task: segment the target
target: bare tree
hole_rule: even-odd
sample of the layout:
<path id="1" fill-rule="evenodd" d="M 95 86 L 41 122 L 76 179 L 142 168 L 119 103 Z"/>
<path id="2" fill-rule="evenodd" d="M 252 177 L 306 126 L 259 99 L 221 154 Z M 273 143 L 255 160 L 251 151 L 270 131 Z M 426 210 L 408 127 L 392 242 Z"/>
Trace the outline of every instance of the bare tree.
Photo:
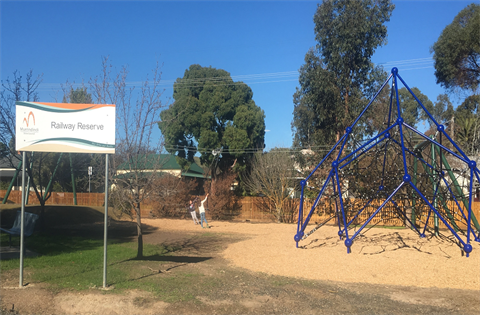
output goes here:
<path id="1" fill-rule="evenodd" d="M 57 176 L 58 170 L 63 153 L 39 152 L 31 152 L 30 157 L 26 154 L 26 171 L 30 181 L 27 186 L 33 187 L 36 196 L 41 205 L 40 220 L 40 226 L 43 231 L 45 228 L 45 204 L 52 194 L 52 183 Z"/>
<path id="2" fill-rule="evenodd" d="M 18 71 L 14 71 L 12 81 L 8 78 L 2 82 L 0 116 L 0 143 L 3 155 L 10 161 L 11 166 L 16 168 L 21 160 L 21 156 L 15 153 L 16 125 L 16 101 L 38 102 L 39 98 L 37 90 L 42 81 L 43 73 L 35 77 L 31 69 L 25 77 L 25 82 L 23 82 L 23 78 Z M 44 209 L 46 201 L 50 198 L 51 194 L 49 183 L 53 180 L 56 159 L 49 153 L 37 153 L 34 158 L 33 151 L 25 163 L 25 168 L 29 178 L 28 186 L 33 187 L 41 206 L 41 227 L 44 228 Z"/>
<path id="3" fill-rule="evenodd" d="M 106 56 L 102 62 L 102 69 L 101 74 L 89 80 L 93 100 L 97 103 L 108 103 L 116 105 L 116 154 L 111 160 L 112 179 L 115 189 L 112 193 L 112 198 L 116 200 L 115 204 L 121 207 L 124 212 L 130 213 L 132 209 L 136 217 L 138 246 L 137 257 L 143 257 L 143 237 L 141 219 L 141 203 L 149 199 L 156 188 L 154 184 L 158 177 L 158 173 L 162 163 L 159 153 L 164 145 L 160 134 L 156 135 L 152 132 L 157 128 L 160 113 L 166 106 L 162 100 L 162 94 L 164 90 L 160 88 L 161 68 L 158 63 L 152 72 L 151 78 L 147 78 L 138 89 L 129 86 L 127 81 L 128 73 L 127 67 L 123 67 L 112 77 L 112 67 Z M 122 166 L 123 175 L 118 177 L 116 171 Z"/>
<path id="4" fill-rule="evenodd" d="M 214 185 L 209 181 L 204 182 L 204 191 L 210 193 L 209 197 L 207 201 L 208 211 L 213 219 L 225 219 L 228 217 L 229 211 L 236 206 L 237 199 L 232 188 L 237 175 L 231 171 L 226 171 L 216 177 L 215 182 L 214 189 L 209 189 Z"/>
<path id="5" fill-rule="evenodd" d="M 43 73 L 39 75 L 35 78 L 31 69 L 27 74 L 24 83 L 23 78 L 18 71 L 14 71 L 12 80 L 9 78 L 1 82 L 1 86 L 0 99 L 1 103 L 0 110 L 0 145 L 1 143 L 3 148 L 2 150 L 9 159 L 14 168 L 19 161 L 19 156 L 14 154 L 15 150 L 15 125 L 16 112 L 15 101 L 38 101 L 38 95 L 37 90 L 42 80 Z"/>
<path id="6" fill-rule="evenodd" d="M 163 217 L 180 217 L 187 214 L 186 208 L 190 199 L 192 199 L 191 192 L 196 190 L 198 185 L 197 181 L 193 179 L 188 179 L 183 177 L 179 177 L 166 173 L 157 179 L 155 183 L 156 189 L 152 194 L 151 200 L 154 202 L 153 214 Z"/>
<path id="7" fill-rule="evenodd" d="M 297 172 L 294 167 L 293 155 L 285 148 L 274 149 L 267 153 L 257 153 L 253 159 L 251 171 L 244 176 L 245 180 L 244 185 L 251 193 L 265 196 L 274 207 L 274 214 L 278 222 L 282 222 L 287 204 L 287 200 L 292 196 L 293 191 L 298 189 L 298 185 Z"/>

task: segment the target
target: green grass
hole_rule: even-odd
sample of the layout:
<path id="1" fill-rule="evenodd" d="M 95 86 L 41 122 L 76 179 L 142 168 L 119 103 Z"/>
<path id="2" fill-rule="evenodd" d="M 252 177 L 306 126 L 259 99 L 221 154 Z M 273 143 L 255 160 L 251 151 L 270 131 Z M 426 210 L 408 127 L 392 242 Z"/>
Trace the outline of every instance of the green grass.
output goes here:
<path id="1" fill-rule="evenodd" d="M 28 248 L 41 255 L 37 257 L 24 259 L 24 270 L 32 273 L 32 282 L 40 282 L 49 284 L 52 289 L 62 289 L 66 288 L 80 290 L 103 285 L 103 240 L 95 240 L 78 237 L 58 237 L 38 235 L 28 240 Z M 109 283 L 120 283 L 129 281 L 153 273 L 147 268 L 139 268 L 140 265 L 155 264 L 155 269 L 160 269 L 159 264 L 165 263 L 161 261 L 148 261 L 136 260 L 137 244 L 133 242 L 123 243 L 118 243 L 114 240 L 110 240 L 107 247 L 107 279 Z M 153 256 L 160 257 L 171 253 L 176 248 L 144 244 L 144 256 L 148 258 Z M 1 261 L 0 272 L 19 269 L 19 259 Z M 1 235 L 1 243 L 8 243 L 8 235 Z"/>
<path id="2" fill-rule="evenodd" d="M 176 253 L 180 248 L 172 246 L 144 244 L 143 259 L 137 259 L 137 243 L 126 237 L 120 236 L 118 240 L 112 237 L 108 242 L 107 255 L 107 285 L 115 287 L 115 290 L 105 291 L 105 294 L 114 294 L 133 289 L 152 292 L 159 299 L 170 303 L 188 301 L 198 302 L 194 299 L 200 292 L 214 294 L 215 287 L 219 286 L 218 281 L 202 274 L 200 271 L 192 273 L 182 272 L 181 268 L 167 269 L 182 265 L 182 255 L 175 257 Z M 64 290 L 77 291 L 103 287 L 103 238 L 96 233 L 95 235 L 83 234 L 83 237 L 73 236 L 71 232 L 66 235 L 56 235 L 39 233 L 25 239 L 26 248 L 37 253 L 39 257 L 24 257 L 24 284 L 41 284 L 55 293 Z M 48 226 L 62 225 L 64 221 L 73 224 L 81 224 L 97 222 L 103 222 L 103 213 L 95 213 L 100 211 L 91 207 L 57 207 L 47 207 L 46 212 Z M 0 260 L 0 273 L 7 274 L 13 277 L 17 276 L 19 271 L 19 259 Z M 12 225 L 17 208 L 0 207 L 1 223 L 6 226 Z M 8 246 L 8 234 L 0 233 L 0 243 L 4 246 Z M 205 231 L 199 237 L 206 238 L 215 237 L 215 233 Z M 18 246 L 19 238 L 15 237 L 11 239 L 14 246 Z M 34 212 L 40 210 L 31 206 L 27 211 Z"/>
<path id="3" fill-rule="evenodd" d="M 141 260 L 136 258 L 137 242 L 125 242 L 121 243 L 115 240 L 110 240 L 107 249 L 107 285 L 116 287 L 114 291 L 108 291 L 108 294 L 122 292 L 126 290 L 136 289 L 151 292 L 156 295 L 159 299 L 169 303 L 190 301 L 195 299 L 199 292 L 207 292 L 217 286 L 216 280 L 199 273 L 165 272 L 165 264 L 170 262 L 168 256 L 173 256 L 179 248 L 169 246 L 144 244 L 144 256 Z M 27 243 L 29 249 L 40 254 L 38 257 L 24 258 L 24 281 L 30 283 L 42 283 L 55 293 L 61 290 L 73 290 L 77 291 L 103 287 L 103 240 L 90 239 L 79 237 L 55 237 L 47 235 L 37 235 L 33 238 L 29 238 Z M 17 273 L 19 269 L 19 259 L 1 260 L 0 272 L 6 272 Z M 8 240 L 8 235 L 2 234 L 0 241 L 5 244 Z"/>

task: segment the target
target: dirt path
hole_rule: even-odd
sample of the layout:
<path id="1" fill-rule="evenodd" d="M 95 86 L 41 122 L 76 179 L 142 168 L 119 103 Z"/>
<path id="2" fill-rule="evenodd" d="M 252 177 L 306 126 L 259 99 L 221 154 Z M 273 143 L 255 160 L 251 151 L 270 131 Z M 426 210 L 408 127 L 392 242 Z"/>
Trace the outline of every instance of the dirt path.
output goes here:
<path id="1" fill-rule="evenodd" d="M 347 254 L 343 242 L 338 240 L 335 227 L 325 227 L 313 234 L 296 249 L 294 240 L 295 226 L 283 224 L 259 224 L 220 222 L 211 221 L 211 229 L 201 229 L 189 220 L 143 219 L 149 231 L 145 236 L 145 243 L 179 244 L 184 249 L 178 254 L 212 258 L 195 264 L 173 261 L 162 267 L 170 270 L 169 277 L 178 273 L 200 274 L 212 280 L 215 284 L 211 289 L 195 292 L 195 300 L 182 303 L 167 303 L 147 292 L 137 290 L 116 294 L 99 290 L 82 291 L 78 293 L 69 291 L 53 293 L 38 284 L 22 289 L 11 288 L 18 282 L 14 275 L 2 275 L 2 305 L 4 313 L 37 314 L 271 314 L 406 314 L 480 314 L 480 245 L 473 241 L 473 251 L 469 258 L 462 256 L 460 249 L 453 243 L 441 238 L 421 239 L 409 230 L 373 229 L 354 243 L 351 254 Z M 158 274 L 153 277 L 162 277 L 166 274 Z M 11 311 L 11 304 L 16 307 Z"/>

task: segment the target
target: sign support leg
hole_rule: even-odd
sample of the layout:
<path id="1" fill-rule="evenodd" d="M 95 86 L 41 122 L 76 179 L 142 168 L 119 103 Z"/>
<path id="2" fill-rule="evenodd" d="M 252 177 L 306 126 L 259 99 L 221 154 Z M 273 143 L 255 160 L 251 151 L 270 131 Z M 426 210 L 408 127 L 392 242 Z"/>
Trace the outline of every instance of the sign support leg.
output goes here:
<path id="1" fill-rule="evenodd" d="M 107 284 L 107 242 L 108 220 L 108 154 L 106 154 L 105 167 L 105 197 L 104 224 L 104 256 L 103 277 L 103 288 L 106 288 Z"/>

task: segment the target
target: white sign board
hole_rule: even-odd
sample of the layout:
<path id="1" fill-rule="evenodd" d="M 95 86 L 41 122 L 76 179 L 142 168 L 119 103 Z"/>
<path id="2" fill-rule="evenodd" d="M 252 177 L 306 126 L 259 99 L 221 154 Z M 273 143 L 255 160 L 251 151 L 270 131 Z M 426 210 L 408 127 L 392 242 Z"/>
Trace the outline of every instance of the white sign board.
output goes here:
<path id="1" fill-rule="evenodd" d="M 109 104 L 81 104 L 59 103 L 16 102 L 16 151 L 57 152 L 100 153 L 115 154 L 115 105 Z"/>

